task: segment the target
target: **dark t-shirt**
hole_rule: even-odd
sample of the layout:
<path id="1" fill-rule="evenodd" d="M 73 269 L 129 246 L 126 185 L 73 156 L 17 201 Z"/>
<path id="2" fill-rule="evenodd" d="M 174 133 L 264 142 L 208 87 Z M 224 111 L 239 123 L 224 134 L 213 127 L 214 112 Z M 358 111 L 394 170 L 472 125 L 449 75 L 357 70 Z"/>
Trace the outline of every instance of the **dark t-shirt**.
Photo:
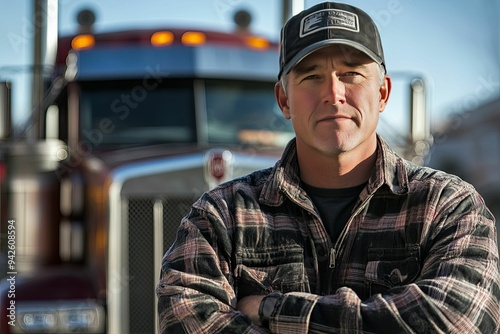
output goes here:
<path id="1" fill-rule="evenodd" d="M 303 183 L 302 185 L 304 189 L 310 197 L 319 213 L 325 227 L 330 236 L 332 243 L 335 243 L 351 215 L 352 210 L 360 193 L 365 186 L 365 183 L 354 187 L 337 189 L 327 188 L 317 188 Z"/>

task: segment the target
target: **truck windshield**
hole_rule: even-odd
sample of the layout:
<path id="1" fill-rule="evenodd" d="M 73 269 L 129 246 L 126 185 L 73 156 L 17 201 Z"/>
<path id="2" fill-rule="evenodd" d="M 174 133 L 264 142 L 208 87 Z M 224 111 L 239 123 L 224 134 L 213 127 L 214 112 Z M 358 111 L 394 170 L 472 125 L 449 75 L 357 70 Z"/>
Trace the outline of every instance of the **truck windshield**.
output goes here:
<path id="1" fill-rule="evenodd" d="M 81 139 L 93 145 L 140 145 L 158 143 L 190 143 L 269 146 L 282 147 L 293 137 L 292 125 L 285 120 L 275 101 L 273 83 L 224 80 L 204 80 L 202 85 L 195 85 L 192 79 L 166 80 L 160 82 L 128 81 L 98 83 L 94 82 L 82 83 L 81 87 L 80 114 Z"/>

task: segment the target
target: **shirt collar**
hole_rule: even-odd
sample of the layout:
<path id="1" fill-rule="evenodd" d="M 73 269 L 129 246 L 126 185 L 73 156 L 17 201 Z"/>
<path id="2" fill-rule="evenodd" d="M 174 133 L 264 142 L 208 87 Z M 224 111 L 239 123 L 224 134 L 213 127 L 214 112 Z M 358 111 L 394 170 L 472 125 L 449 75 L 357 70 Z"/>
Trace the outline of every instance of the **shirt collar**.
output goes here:
<path id="1" fill-rule="evenodd" d="M 285 196 L 294 199 L 302 201 L 308 197 L 300 186 L 299 168 L 297 160 L 296 142 L 293 138 L 287 145 L 284 150 L 281 158 L 275 165 L 268 180 L 264 185 L 260 200 L 262 203 L 273 206 L 280 205 L 284 200 Z M 406 194 L 409 190 L 408 185 L 408 176 L 404 159 L 397 155 L 379 135 L 377 135 L 377 157 L 375 167 L 369 179 L 367 187 L 368 193 L 373 193 L 378 189 L 385 185 L 396 195 Z"/>
<path id="2" fill-rule="evenodd" d="M 384 185 L 387 185 L 393 194 L 404 194 L 409 191 L 408 184 L 408 174 L 405 160 L 392 150 L 382 137 L 377 134 L 377 139 L 378 143 L 377 148 L 377 157 L 376 164 L 368 183 L 368 191 L 370 193 L 375 191 Z"/>

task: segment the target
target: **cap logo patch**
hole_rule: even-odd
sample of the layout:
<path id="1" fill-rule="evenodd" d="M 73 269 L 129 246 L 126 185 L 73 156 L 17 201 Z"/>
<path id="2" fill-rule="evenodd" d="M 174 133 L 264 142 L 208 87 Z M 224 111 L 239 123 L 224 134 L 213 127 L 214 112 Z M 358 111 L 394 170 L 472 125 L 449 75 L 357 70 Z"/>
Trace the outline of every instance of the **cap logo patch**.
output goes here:
<path id="1" fill-rule="evenodd" d="M 359 25 L 358 16 L 353 13 L 341 10 L 331 9 L 327 9 L 323 10 L 319 10 L 304 17 L 301 22 L 300 33 L 300 37 L 303 37 L 321 30 L 328 29 L 341 29 L 359 32 Z"/>

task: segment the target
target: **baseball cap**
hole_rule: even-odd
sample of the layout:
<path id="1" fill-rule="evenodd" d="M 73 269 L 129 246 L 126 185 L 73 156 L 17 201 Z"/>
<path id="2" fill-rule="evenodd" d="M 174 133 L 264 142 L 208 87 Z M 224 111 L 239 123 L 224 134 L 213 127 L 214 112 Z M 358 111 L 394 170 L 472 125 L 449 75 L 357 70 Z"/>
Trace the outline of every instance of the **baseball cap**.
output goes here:
<path id="1" fill-rule="evenodd" d="M 287 74 L 293 67 L 308 55 L 320 48 L 335 44 L 340 44 L 350 46 L 365 53 L 377 63 L 385 67 L 385 61 L 379 32 L 374 22 L 368 14 L 356 7 L 342 3 L 324 2 L 311 7 L 292 17 L 286 22 L 281 31 L 280 52 L 280 70 L 278 78 L 283 74 Z"/>

